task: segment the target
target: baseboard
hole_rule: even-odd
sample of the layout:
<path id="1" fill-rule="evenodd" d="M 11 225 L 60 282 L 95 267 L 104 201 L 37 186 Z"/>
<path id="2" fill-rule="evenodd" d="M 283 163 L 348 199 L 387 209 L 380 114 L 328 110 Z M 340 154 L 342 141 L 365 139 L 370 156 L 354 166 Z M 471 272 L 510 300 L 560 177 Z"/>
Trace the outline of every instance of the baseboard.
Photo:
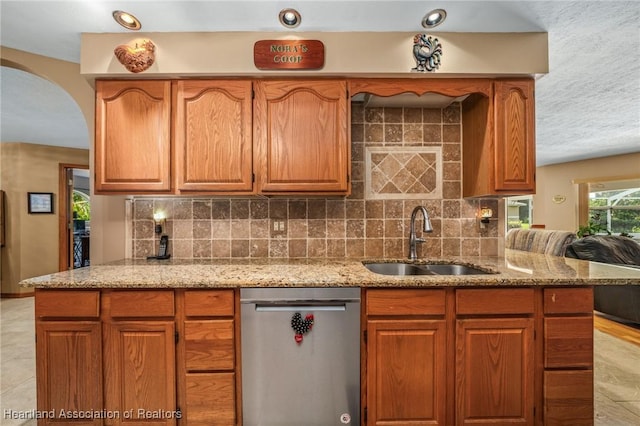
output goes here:
<path id="1" fill-rule="evenodd" d="M 615 321 L 612 317 L 603 315 L 599 312 L 596 311 L 594 317 L 594 328 L 598 330 L 638 346 L 640 346 L 640 327 L 636 324 L 627 324 Z"/>
<path id="2" fill-rule="evenodd" d="M 17 298 L 32 297 L 34 296 L 34 292 L 30 292 L 26 293 L 27 292 L 23 293 L 0 293 L 0 298 Z"/>

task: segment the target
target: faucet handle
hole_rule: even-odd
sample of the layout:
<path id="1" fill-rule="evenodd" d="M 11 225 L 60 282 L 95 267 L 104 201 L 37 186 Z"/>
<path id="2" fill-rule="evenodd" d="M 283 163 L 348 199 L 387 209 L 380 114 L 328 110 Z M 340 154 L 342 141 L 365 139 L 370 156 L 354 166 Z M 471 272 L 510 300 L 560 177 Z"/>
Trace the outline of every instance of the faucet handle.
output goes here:
<path id="1" fill-rule="evenodd" d="M 417 237 L 416 239 L 415 237 L 415 242 L 420 243 L 425 243 L 426 241 L 426 239 L 422 237 Z"/>

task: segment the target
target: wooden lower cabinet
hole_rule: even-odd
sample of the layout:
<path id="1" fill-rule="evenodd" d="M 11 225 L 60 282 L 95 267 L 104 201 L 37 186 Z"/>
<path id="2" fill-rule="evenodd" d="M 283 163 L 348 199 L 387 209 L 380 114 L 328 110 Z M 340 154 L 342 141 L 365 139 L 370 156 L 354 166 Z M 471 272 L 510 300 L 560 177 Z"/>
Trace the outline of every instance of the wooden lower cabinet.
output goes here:
<path id="1" fill-rule="evenodd" d="M 65 424 L 81 426 L 90 425 L 103 425 L 102 419 L 90 414 L 103 410 L 102 341 L 99 301 L 100 291 L 82 290 L 69 292 L 63 291 L 37 289 L 35 293 L 36 365 L 37 409 L 44 416 L 37 421 L 40 426 Z"/>
<path id="2" fill-rule="evenodd" d="M 593 291 L 588 287 L 557 288 L 365 289 L 363 300 L 362 396 L 363 424 L 381 426 L 418 425 L 593 425 Z M 113 425 L 242 426 L 238 289 L 199 290 L 35 290 L 37 407 L 39 411 L 56 414 L 39 420 L 38 425 Z"/>
<path id="3" fill-rule="evenodd" d="M 377 289 L 365 291 L 363 315 L 366 321 L 362 390 L 366 425 L 572 425 L 593 424 L 593 355 L 592 300 L 590 288 L 502 288 L 421 289 Z"/>
<path id="4" fill-rule="evenodd" d="M 533 318 L 510 318 L 506 319 L 484 318 L 457 320 L 456 357 L 456 425 L 485 425 L 514 424 L 533 425 L 533 411 L 534 355 L 533 334 L 534 324 Z"/>
<path id="5" fill-rule="evenodd" d="M 191 426 L 219 426 L 236 425 L 236 406 L 235 402 L 236 386 L 236 373 L 229 372 L 225 373 L 186 373 L 186 423 Z"/>
<path id="6" fill-rule="evenodd" d="M 75 425 L 198 426 L 241 425 L 238 363 L 239 349 L 236 345 L 238 326 L 235 316 L 237 300 L 235 290 L 123 290 L 109 289 L 89 291 L 83 290 L 38 290 L 35 297 L 36 313 L 36 374 L 38 412 L 56 414 L 39 420 L 38 425 Z"/>
<path id="7" fill-rule="evenodd" d="M 544 422 L 545 426 L 558 425 L 594 425 L 593 370 L 546 370 L 544 374 Z"/>
<path id="8" fill-rule="evenodd" d="M 163 425 L 175 425 L 178 416 L 176 404 L 175 344 L 175 325 L 173 321 L 120 321 L 105 325 L 104 353 L 105 409 L 111 412 L 121 413 L 118 419 L 105 424 L 120 425 L 130 424 L 158 426 Z"/>
<path id="9" fill-rule="evenodd" d="M 543 324 L 544 336 L 543 359 L 543 418 L 545 426 L 565 425 L 588 426 L 594 424 L 593 344 L 593 288 L 545 288 L 543 292 L 543 305 L 544 317 Z"/>
<path id="10" fill-rule="evenodd" d="M 102 345 L 101 326 L 98 321 L 38 321 L 36 325 L 36 364 L 37 386 L 37 408 L 40 413 L 47 413 L 46 417 L 39 420 L 38 425 L 50 425 L 69 424 L 81 426 L 103 424 L 100 418 L 75 418 L 77 413 L 89 413 L 102 410 L 102 364 L 101 349 Z"/>
<path id="11" fill-rule="evenodd" d="M 239 375 L 236 370 L 239 349 L 236 344 L 237 322 L 234 315 L 238 311 L 234 304 L 234 290 L 185 290 L 184 299 L 179 299 L 179 316 L 185 320 L 179 322 L 184 329 L 180 332 L 183 337 L 179 345 L 180 369 L 181 406 L 183 417 L 180 425 L 197 426 L 228 426 L 241 425 L 239 394 Z"/>
<path id="12" fill-rule="evenodd" d="M 367 395 L 368 419 L 367 425 L 445 425 L 445 373 L 446 341 L 444 320 L 374 320 L 367 323 L 368 336 L 367 375 L 368 391 Z"/>

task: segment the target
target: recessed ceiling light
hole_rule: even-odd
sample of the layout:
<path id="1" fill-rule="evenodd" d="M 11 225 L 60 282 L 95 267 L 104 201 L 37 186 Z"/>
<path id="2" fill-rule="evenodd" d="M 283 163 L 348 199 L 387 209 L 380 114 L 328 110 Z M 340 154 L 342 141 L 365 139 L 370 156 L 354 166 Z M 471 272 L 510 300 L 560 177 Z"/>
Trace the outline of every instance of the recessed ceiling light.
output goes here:
<path id="1" fill-rule="evenodd" d="M 282 25 L 287 28 L 294 28 L 300 25 L 301 21 L 301 16 L 299 12 L 294 9 L 289 8 L 287 9 L 283 9 L 279 14 L 279 20 Z"/>
<path id="2" fill-rule="evenodd" d="M 126 12 L 118 10 L 112 12 L 114 20 L 119 24 L 125 28 L 131 30 L 137 30 L 141 29 L 141 24 L 139 20 L 134 16 Z"/>
<path id="3" fill-rule="evenodd" d="M 422 26 L 427 29 L 433 28 L 441 24 L 446 18 L 446 11 L 443 9 L 434 9 L 426 14 L 422 21 Z"/>

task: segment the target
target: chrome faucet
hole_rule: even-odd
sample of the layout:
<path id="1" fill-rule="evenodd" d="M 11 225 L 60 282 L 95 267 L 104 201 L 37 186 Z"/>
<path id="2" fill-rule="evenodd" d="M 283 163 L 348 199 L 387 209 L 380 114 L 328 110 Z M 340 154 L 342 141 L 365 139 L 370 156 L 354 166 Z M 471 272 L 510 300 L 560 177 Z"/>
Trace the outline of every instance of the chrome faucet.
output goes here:
<path id="1" fill-rule="evenodd" d="M 424 243 L 426 240 L 423 238 L 418 238 L 416 235 L 415 226 L 415 222 L 418 211 L 422 211 L 423 217 L 423 231 L 429 233 L 433 231 L 433 230 L 427 210 L 424 206 L 416 206 L 411 215 L 410 227 L 409 244 L 409 259 L 413 260 L 417 259 L 416 249 L 417 243 Z"/>

